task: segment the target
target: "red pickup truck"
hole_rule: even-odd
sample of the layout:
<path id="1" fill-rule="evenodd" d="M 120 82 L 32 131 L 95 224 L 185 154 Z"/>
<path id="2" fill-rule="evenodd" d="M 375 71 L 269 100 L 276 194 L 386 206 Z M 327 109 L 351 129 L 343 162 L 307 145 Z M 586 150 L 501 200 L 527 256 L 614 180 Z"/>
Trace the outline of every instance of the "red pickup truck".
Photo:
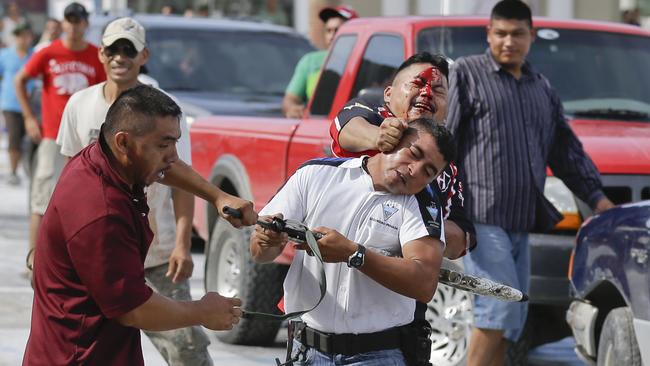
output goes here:
<path id="1" fill-rule="evenodd" d="M 390 18 L 366 18 L 350 21 L 340 29 L 331 48 L 314 94 L 303 119 L 291 119 L 211 116 L 197 119 L 191 126 L 194 167 L 205 177 L 226 191 L 253 201 L 260 210 L 298 166 L 307 159 L 331 155 L 329 126 L 333 118 L 346 101 L 361 94 L 381 98 L 381 90 L 390 80 L 393 72 L 404 59 L 418 51 L 442 53 L 451 58 L 485 52 L 485 17 L 394 17 Z M 606 194 L 617 204 L 650 198 L 650 68 L 650 33 L 634 27 L 610 23 L 543 19 L 534 19 L 537 36 L 529 57 L 534 66 L 547 76 L 562 98 L 565 110 L 572 126 L 602 174 Z M 558 179 L 550 176 L 544 193 L 566 217 L 553 233 L 531 234 L 532 273 L 529 330 L 512 355 L 525 358 L 527 346 L 570 335 L 563 318 L 569 299 L 569 288 L 566 273 L 576 230 L 590 212 Z M 260 265 L 253 263 L 248 252 L 248 232 L 235 230 L 220 220 L 211 208 L 198 200 L 196 212 L 196 226 L 200 235 L 206 238 L 205 290 L 240 296 L 250 310 L 273 312 L 282 292 L 282 282 L 293 253 L 286 251 L 274 264 Z M 436 295 L 429 305 L 429 315 L 434 327 L 432 361 L 440 365 L 457 365 L 465 359 L 472 314 L 472 298 L 467 294 L 440 285 Z M 266 322 L 244 320 L 233 331 L 217 333 L 217 337 L 226 342 L 244 344 L 269 344 L 274 340 L 280 325 Z"/>

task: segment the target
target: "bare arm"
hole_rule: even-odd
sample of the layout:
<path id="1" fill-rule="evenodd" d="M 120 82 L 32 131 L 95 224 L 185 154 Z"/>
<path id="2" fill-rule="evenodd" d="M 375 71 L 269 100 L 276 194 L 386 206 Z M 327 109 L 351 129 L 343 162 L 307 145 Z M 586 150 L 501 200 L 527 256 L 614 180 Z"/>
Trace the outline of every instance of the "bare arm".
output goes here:
<path id="1" fill-rule="evenodd" d="M 39 143 L 42 137 L 37 119 L 33 112 L 29 103 L 29 98 L 26 85 L 31 78 L 22 68 L 16 75 L 14 79 L 14 84 L 17 98 L 20 104 L 24 119 L 25 128 L 28 135 L 34 142 Z"/>
<path id="2" fill-rule="evenodd" d="M 291 93 L 286 93 L 284 96 L 282 106 L 282 110 L 284 114 L 287 118 L 301 118 L 303 117 L 305 105 L 301 98 Z"/>
<path id="3" fill-rule="evenodd" d="M 426 236 L 406 243 L 402 248 L 402 258 L 386 256 L 366 249 L 364 264 L 360 269 L 363 273 L 392 291 L 425 303 L 431 300 L 437 286 L 439 271 L 442 260 L 442 244 L 439 240 Z M 349 240 L 336 231 L 328 228 L 321 227 L 313 230 L 325 234 L 318 242 L 324 261 L 332 263 L 347 262 L 348 258 L 357 250 L 357 244 Z"/>
<path id="4" fill-rule="evenodd" d="M 226 298 L 215 293 L 207 293 L 200 301 L 175 301 L 155 293 L 143 304 L 116 319 L 122 325 L 145 330 L 160 331 L 182 328 L 197 325 L 201 325 L 214 330 L 225 330 L 232 329 L 233 325 L 238 323 L 242 313 L 238 306 L 242 305 L 241 300 L 234 298 Z"/>
<path id="5" fill-rule="evenodd" d="M 257 213 L 253 210 L 253 206 L 252 202 L 244 200 L 226 193 L 200 176 L 193 168 L 182 161 L 178 159 L 172 166 L 160 183 L 184 190 L 207 201 L 215 207 L 220 215 L 231 223 L 234 227 L 249 226 L 255 224 L 257 220 Z M 230 216 L 223 213 L 223 206 L 228 206 L 241 211 L 244 216 L 240 219 Z"/>
<path id="6" fill-rule="evenodd" d="M 193 268 L 193 263 L 191 255 L 191 239 L 194 203 L 194 199 L 193 195 L 180 189 L 172 188 L 172 198 L 176 222 L 176 238 L 175 247 L 169 259 L 169 266 L 166 276 L 171 278 L 174 283 L 184 280 L 192 276 Z"/>

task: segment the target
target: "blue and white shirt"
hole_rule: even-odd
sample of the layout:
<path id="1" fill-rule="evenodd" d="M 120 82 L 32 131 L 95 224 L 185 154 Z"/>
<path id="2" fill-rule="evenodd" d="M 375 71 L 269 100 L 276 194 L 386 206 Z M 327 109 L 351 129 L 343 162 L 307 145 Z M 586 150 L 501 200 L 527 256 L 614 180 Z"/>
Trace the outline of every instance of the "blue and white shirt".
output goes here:
<path id="1" fill-rule="evenodd" d="M 301 221 L 311 228 L 322 226 L 336 230 L 352 241 L 364 245 L 367 249 L 389 256 L 401 256 L 403 246 L 411 241 L 431 235 L 444 242 L 444 230 L 439 203 L 424 194 L 414 195 L 396 195 L 375 190 L 370 176 L 362 167 L 362 158 L 348 159 L 313 159 L 299 168 L 259 215 L 283 214 L 284 218 Z M 302 316 L 307 325 L 324 332 L 339 333 L 364 333 L 375 332 L 410 323 L 414 319 L 415 300 L 392 291 L 355 269 L 349 268 L 346 263 L 324 263 L 327 282 L 327 294 L 317 308 Z M 285 311 L 292 312 L 307 309 L 314 305 L 320 297 L 320 265 L 317 259 L 298 250 L 294 258 L 284 283 Z"/>

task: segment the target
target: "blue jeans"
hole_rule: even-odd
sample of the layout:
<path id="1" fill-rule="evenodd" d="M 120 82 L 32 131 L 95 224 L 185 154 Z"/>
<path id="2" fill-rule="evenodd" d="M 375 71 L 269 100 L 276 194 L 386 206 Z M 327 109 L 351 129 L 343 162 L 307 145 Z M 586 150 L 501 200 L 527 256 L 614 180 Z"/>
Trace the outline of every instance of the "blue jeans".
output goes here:
<path id="1" fill-rule="evenodd" d="M 477 248 L 464 257 L 465 272 L 470 274 L 490 279 L 519 289 L 528 294 L 530 278 L 530 256 L 527 232 L 509 232 L 497 226 L 479 224 L 475 224 L 477 243 Z M 520 303 L 506 302 L 485 296 L 475 296 L 474 313 L 474 326 L 483 329 L 505 330 L 504 336 L 511 341 L 516 342 L 521 334 L 526 320 L 528 308 L 527 302 Z"/>
<path id="2" fill-rule="evenodd" d="M 360 366 L 406 366 L 406 362 L 400 349 L 392 349 L 369 352 L 348 356 L 339 354 L 331 355 L 320 352 L 312 348 L 308 348 L 305 355 L 300 357 L 298 361 L 293 363 L 296 366 L 337 366 L 341 365 Z M 294 340 L 292 356 L 296 355 L 300 349 L 301 345 L 298 341 Z"/>

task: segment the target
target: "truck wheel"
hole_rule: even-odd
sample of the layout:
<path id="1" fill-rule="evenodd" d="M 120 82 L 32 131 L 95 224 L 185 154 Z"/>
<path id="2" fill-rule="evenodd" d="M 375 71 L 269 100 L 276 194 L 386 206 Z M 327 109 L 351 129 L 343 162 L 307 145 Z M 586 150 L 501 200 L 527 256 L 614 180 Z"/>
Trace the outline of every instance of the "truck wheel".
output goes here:
<path id="1" fill-rule="evenodd" d="M 636 366 L 641 366 L 641 360 L 639 348 L 633 328 L 633 317 L 632 313 L 628 307 L 618 307 L 609 312 L 605 320 L 598 345 L 597 362 L 597 366 L 613 366 L 617 365 Z"/>
<path id="2" fill-rule="evenodd" d="M 251 230 L 237 230 L 224 220 L 218 220 L 211 235 L 210 244 L 206 249 L 205 280 L 205 291 L 216 292 L 223 296 L 240 298 L 243 303 L 243 308 L 250 311 L 280 314 L 276 306 L 283 294 L 282 286 L 288 267 L 276 264 L 258 264 L 253 261 L 250 255 L 248 246 Z M 231 344 L 239 344 L 263 346 L 273 344 L 282 322 L 251 319 L 242 319 L 232 330 L 215 332 L 216 337 L 223 342 Z"/>
<path id="3" fill-rule="evenodd" d="M 433 298 L 427 305 L 426 319 L 430 322 L 433 329 L 431 337 L 432 343 L 430 362 L 434 365 L 441 366 L 450 366 L 465 365 L 471 332 L 471 327 L 473 320 L 473 298 L 471 294 L 439 283 Z M 444 259 L 446 268 L 462 271 L 462 267 L 458 266 L 456 262 L 452 262 Z"/>

